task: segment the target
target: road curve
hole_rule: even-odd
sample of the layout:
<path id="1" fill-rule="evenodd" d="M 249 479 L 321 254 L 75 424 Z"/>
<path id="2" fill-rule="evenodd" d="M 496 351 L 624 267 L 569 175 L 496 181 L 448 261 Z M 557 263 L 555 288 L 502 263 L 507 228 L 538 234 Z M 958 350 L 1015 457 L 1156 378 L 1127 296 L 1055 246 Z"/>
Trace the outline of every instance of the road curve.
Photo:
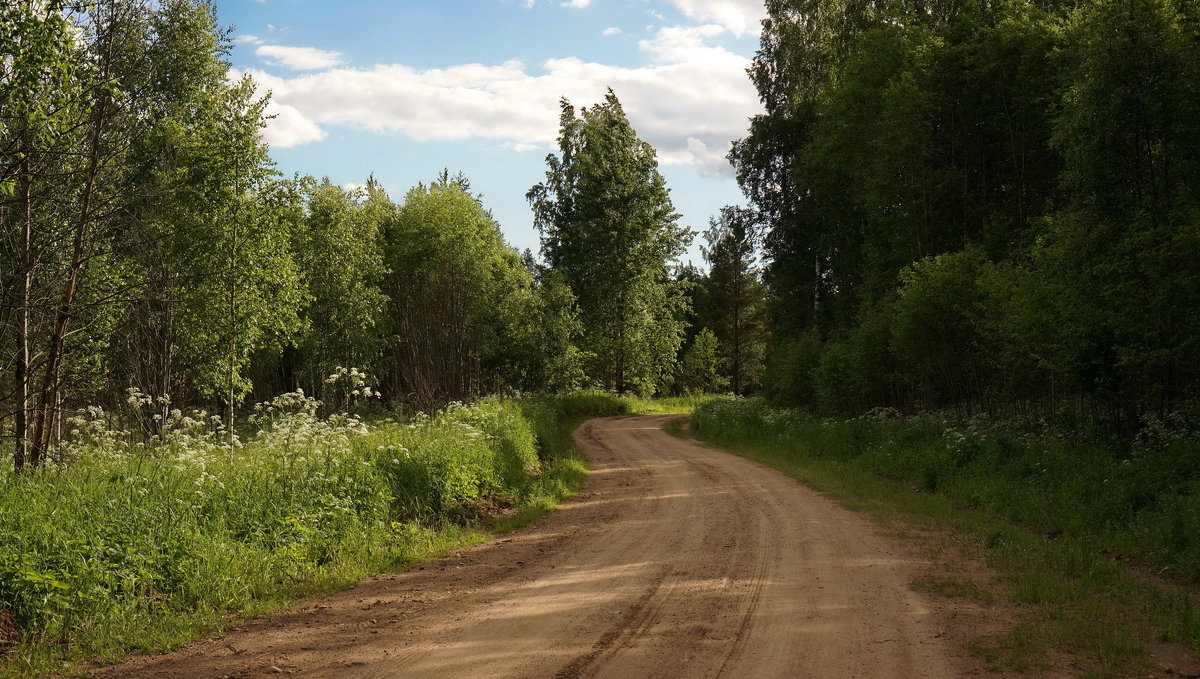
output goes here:
<path id="1" fill-rule="evenodd" d="M 269 677 L 287 673 L 312 677 L 411 678 L 540 677 L 871 679 L 952 678 L 963 674 L 929 603 L 908 584 L 927 565 L 906 546 L 884 536 L 867 520 L 768 467 L 662 432 L 667 416 L 595 419 L 582 425 L 574 436 L 593 465 L 584 491 L 556 512 L 500 540 L 460 552 L 407 573 L 383 576 L 299 609 L 248 623 L 221 639 L 197 643 L 173 654 L 143 657 L 94 673 L 99 677 Z"/>

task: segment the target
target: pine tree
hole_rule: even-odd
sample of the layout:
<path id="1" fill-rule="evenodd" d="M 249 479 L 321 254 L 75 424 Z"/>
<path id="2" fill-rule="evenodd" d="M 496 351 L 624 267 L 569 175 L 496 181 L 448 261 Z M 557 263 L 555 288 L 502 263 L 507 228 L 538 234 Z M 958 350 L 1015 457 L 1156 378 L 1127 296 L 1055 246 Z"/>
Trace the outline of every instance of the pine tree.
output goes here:
<path id="1" fill-rule="evenodd" d="M 696 336 L 691 346 L 687 349 L 681 362 L 679 382 L 685 392 L 691 394 L 714 393 L 721 391 L 729 386 L 729 380 L 723 375 L 726 361 L 721 358 L 722 346 L 711 330 L 704 328 Z"/>
<path id="2" fill-rule="evenodd" d="M 744 394 L 755 386 L 761 372 L 766 340 L 765 317 L 765 290 L 759 278 L 756 260 L 753 215 L 749 210 L 726 206 L 705 235 L 708 244 L 703 253 L 709 266 L 709 272 L 704 282 L 708 318 L 704 319 L 719 340 L 731 388 L 737 394 Z"/>

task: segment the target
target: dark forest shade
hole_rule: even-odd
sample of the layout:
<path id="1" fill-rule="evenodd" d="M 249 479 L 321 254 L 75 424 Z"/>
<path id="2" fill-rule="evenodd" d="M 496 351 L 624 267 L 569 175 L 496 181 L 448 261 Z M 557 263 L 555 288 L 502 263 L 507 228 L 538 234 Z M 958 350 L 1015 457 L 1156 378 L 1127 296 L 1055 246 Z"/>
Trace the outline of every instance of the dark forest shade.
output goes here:
<path id="1" fill-rule="evenodd" d="M 730 153 L 741 184 L 764 226 L 774 348 L 767 389 L 778 399 L 846 413 L 877 405 L 1037 411 L 1049 417 L 1074 416 L 1129 434 L 1148 414 L 1182 406 L 1198 386 L 1200 329 L 1200 17 L 1194 4 L 1140 0 L 1075 3 L 863 3 L 852 0 L 769 1 L 762 43 L 750 73 L 767 108 Z"/>

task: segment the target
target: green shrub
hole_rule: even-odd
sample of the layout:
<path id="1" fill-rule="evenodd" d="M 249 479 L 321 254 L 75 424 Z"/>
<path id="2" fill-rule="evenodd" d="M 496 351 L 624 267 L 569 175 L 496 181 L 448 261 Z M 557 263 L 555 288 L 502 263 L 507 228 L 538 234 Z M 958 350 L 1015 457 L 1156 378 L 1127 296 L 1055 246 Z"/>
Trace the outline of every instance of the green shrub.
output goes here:
<path id="1" fill-rule="evenodd" d="M 629 406 L 609 394 L 585 392 L 562 397 L 539 397 L 518 402 L 491 398 L 400 423 L 384 419 L 370 427 L 348 414 L 317 417 L 320 403 L 297 392 L 260 405 L 249 423 L 254 431 L 231 450 L 224 445 L 225 430 L 208 414 L 173 412 L 148 440 L 139 422 L 123 430 L 115 416 L 95 408 L 73 421 L 72 442 L 65 461 L 23 474 L 0 474 L 0 609 L 11 611 L 26 636 L 25 649 L 8 661 L 9 667 L 73 653 L 75 658 L 149 642 L 145 631 L 172 619 L 255 609 L 255 602 L 286 590 L 307 591 L 305 583 L 347 582 L 391 565 L 431 539 L 427 526 L 443 524 L 477 504 L 531 503 L 543 508 L 578 485 L 583 469 L 569 448 L 565 419 L 576 414 L 599 415 L 626 413 Z M 191 623 L 180 622 L 180 641 L 191 633 Z"/>

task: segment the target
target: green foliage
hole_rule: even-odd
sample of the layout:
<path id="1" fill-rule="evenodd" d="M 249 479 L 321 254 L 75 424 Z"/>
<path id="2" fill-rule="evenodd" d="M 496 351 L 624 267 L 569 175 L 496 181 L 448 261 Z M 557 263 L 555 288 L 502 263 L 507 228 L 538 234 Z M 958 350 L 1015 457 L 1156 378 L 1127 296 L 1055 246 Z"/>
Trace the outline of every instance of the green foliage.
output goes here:
<path id="1" fill-rule="evenodd" d="M 986 295 L 979 282 L 990 263 L 979 249 L 972 249 L 918 261 L 901 273 L 901 282 L 893 308 L 894 318 L 892 328 L 893 346 L 900 357 L 912 365 L 910 374 L 923 382 L 918 390 L 928 404 L 937 406 L 965 400 L 970 396 L 984 366 L 985 357 L 989 352 L 982 335 L 982 320 L 987 310 L 985 306 Z"/>
<path id="2" fill-rule="evenodd" d="M 325 180 L 308 195 L 306 219 L 297 231 L 293 245 L 310 301 L 304 313 L 308 332 L 294 346 L 303 383 L 314 388 L 313 394 L 322 397 L 320 386 L 335 367 L 351 365 L 365 367 L 369 373 L 378 373 L 381 333 L 377 326 L 381 324 L 386 299 L 380 288 L 386 269 L 383 260 L 381 231 L 394 213 L 394 207 L 381 188 L 373 182 L 356 195 L 349 194 Z"/>
<path id="3" fill-rule="evenodd" d="M 1196 10 L 1188 5 L 1152 0 L 1128 2 L 1101 1 L 1080 6 L 1070 17 L 1064 46 L 1068 84 L 1062 95 L 1063 111 L 1056 121 L 1053 142 L 1065 160 L 1064 177 L 1073 203 L 1098 209 L 1092 218 L 1128 220 L 1145 210 L 1152 221 L 1169 218 L 1172 209 L 1193 203 L 1195 196 L 1177 192 L 1200 172 L 1200 94 Z"/>
<path id="4" fill-rule="evenodd" d="M 722 352 L 716 337 L 709 328 L 704 328 L 695 337 L 692 344 L 686 351 L 680 364 L 678 382 L 685 394 L 715 393 L 723 391 L 729 387 L 729 380 L 724 376 Z"/>
<path id="5" fill-rule="evenodd" d="M 744 394 L 756 389 L 761 375 L 767 338 L 765 289 L 760 280 L 756 259 L 756 236 L 752 213 L 744 209 L 727 207 L 722 209 L 719 219 L 714 219 L 705 235 L 707 246 L 702 251 L 710 269 L 701 284 L 703 305 L 696 310 L 700 323 L 712 329 L 719 341 L 725 375 L 734 393 Z"/>
<path id="6" fill-rule="evenodd" d="M 542 238 L 544 256 L 549 267 L 574 293 L 583 333 L 578 345 L 588 361 L 588 376 L 598 384 L 623 392 L 655 393 L 670 375 L 684 331 L 676 313 L 684 302 L 681 290 L 668 279 L 667 262 L 682 252 L 690 239 L 686 230 L 679 227 L 653 148 L 637 137 L 616 96 L 610 90 L 603 103 L 578 111 L 564 100 L 560 119 L 559 156 L 549 155 L 546 181 L 533 187 L 528 194 Z"/>
<path id="7" fill-rule="evenodd" d="M 212 284 L 185 288 L 178 291 L 182 344 L 179 360 L 189 368 L 193 384 L 198 393 L 215 401 L 240 403 L 253 386 L 244 373 L 256 351 L 278 351 L 304 327 L 299 313 L 307 296 L 291 245 L 293 231 L 300 226 L 300 198 L 296 186 L 290 182 L 268 181 L 257 195 L 238 195 L 228 203 L 222 220 L 203 234 L 209 247 L 195 252 L 193 262 Z"/>
<path id="8" fill-rule="evenodd" d="M 578 414 L 618 414 L 627 408 L 611 395 L 582 394 L 517 402 L 491 399 L 403 422 L 384 421 L 369 427 L 350 415 L 317 416 L 319 402 L 300 393 L 285 394 L 255 407 L 253 435 L 232 451 L 224 446 L 224 430 L 207 413 L 171 411 L 158 434 L 147 440 L 139 421 L 153 397 L 134 391 L 122 416 L 93 407 L 72 422 L 70 462 L 0 478 L 0 607 L 13 613 L 25 634 L 24 646 L 10 657 L 9 666 L 40 662 L 55 654 L 79 653 L 82 660 L 103 649 L 140 642 L 157 621 L 239 612 L 306 583 L 360 576 L 366 571 L 389 568 L 419 552 L 447 522 L 486 516 L 498 506 L 546 506 L 579 486 L 579 462 L 569 444 L 568 419 Z"/>
<path id="9" fill-rule="evenodd" d="M 17 374 L 5 377 L 5 417 L 13 416 L 18 460 L 24 447 L 32 447 L 34 464 L 54 445 L 63 406 L 113 398 L 104 391 L 136 382 L 155 394 L 238 402 L 250 389 L 245 373 L 255 353 L 276 349 L 302 326 L 298 314 L 304 295 L 289 244 L 301 203 L 293 184 L 279 180 L 257 135 L 266 121 L 252 81 L 228 81 L 227 43 L 210 4 L 193 0 L 107 0 L 95 3 L 28 2 L 5 7 L 3 21 L 16 21 L 18 33 L 3 35 L 4 96 L 0 98 L 0 146 L 13 151 L 0 166 L 0 181 L 13 189 L 0 209 L 5 259 L 14 263 L 0 283 L 15 294 L 0 317 L 0 340 L 17 349 Z"/>
<path id="10" fill-rule="evenodd" d="M 182 398 L 230 399 L 231 376 L 236 401 L 250 389 L 245 372 L 254 353 L 278 348 L 286 338 L 302 329 L 298 311 L 304 296 L 289 240 L 302 220 L 300 186 L 280 180 L 270 166 L 265 147 L 259 139 L 265 101 L 257 100 L 250 80 L 228 83 L 227 45 L 210 4 L 174 0 L 147 14 L 147 44 L 134 47 L 145 52 L 146 68 L 124 80 L 122 86 L 138 90 L 147 128 L 122 131 L 129 139 L 128 203 L 116 232 L 129 240 L 113 244 L 123 285 L 139 294 L 120 294 L 121 333 L 114 333 L 110 352 L 104 359 L 115 383 L 139 385 L 156 395 L 174 394 Z"/>
<path id="11" fill-rule="evenodd" d="M 772 0 L 751 76 L 767 107 L 730 155 L 765 234 L 774 367 L 764 391 L 786 402 L 839 413 L 886 405 L 906 410 L 953 405 L 964 418 L 979 408 L 994 412 L 1035 407 L 1054 420 L 1072 407 L 1097 430 L 1130 438 L 1154 415 L 1193 398 L 1199 376 L 1194 359 L 1200 328 L 1200 245 L 1196 186 L 1200 178 L 1199 16 L 1192 4 L 1154 1 L 992 6 L 865 4 L 825 0 Z"/>
<path id="12" fill-rule="evenodd" d="M 73 58 L 78 47 L 70 15 L 64 12 L 69 6 L 65 1 L 8 3 L 0 10 L 0 53 L 6 57 L 0 67 L 0 131 L 0 135 L 19 133 L 36 136 L 61 134 L 78 94 L 78 65 Z M 5 172 L 1 177 L 12 192 L 13 167 L 5 165 Z"/>
<path id="13" fill-rule="evenodd" d="M 553 393 L 569 393 L 583 386 L 586 381 L 584 366 L 592 356 L 579 349 L 576 343 L 583 332 L 574 296 L 562 277 L 553 271 L 536 271 L 532 287 L 517 287 L 501 309 L 501 324 L 507 347 L 501 359 L 501 372 L 508 376 L 507 384 L 524 391 L 547 391 Z"/>
<path id="14" fill-rule="evenodd" d="M 498 226 L 476 196 L 471 195 L 467 179 L 443 174 L 436 183 L 414 187 L 384 232 L 384 260 L 390 271 L 382 289 L 390 300 L 388 308 L 389 327 L 386 348 L 391 363 L 385 381 L 385 392 L 395 399 L 408 400 L 426 408 L 457 399 L 467 399 L 501 387 L 489 378 L 512 363 L 507 342 L 511 317 L 505 310 L 513 306 L 530 307 L 532 278 L 515 251 L 506 246 Z"/>

